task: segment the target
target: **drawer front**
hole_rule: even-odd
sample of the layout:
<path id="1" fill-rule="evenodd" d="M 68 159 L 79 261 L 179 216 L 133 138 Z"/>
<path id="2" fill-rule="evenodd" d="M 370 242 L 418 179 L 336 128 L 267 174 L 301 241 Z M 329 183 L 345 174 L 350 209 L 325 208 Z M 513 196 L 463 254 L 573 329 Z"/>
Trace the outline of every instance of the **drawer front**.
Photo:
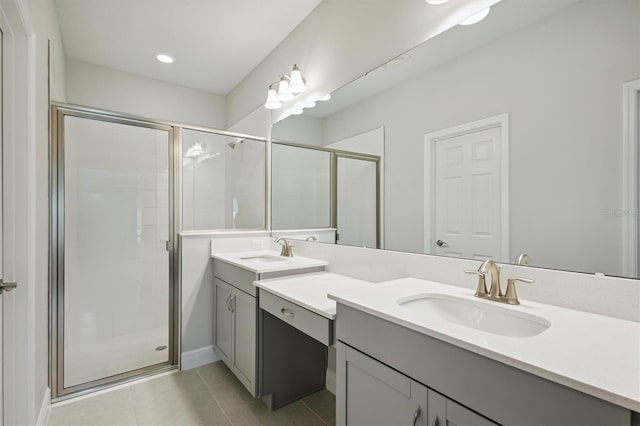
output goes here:
<path id="1" fill-rule="evenodd" d="M 257 273 L 246 270 L 216 259 L 214 259 L 214 276 L 255 297 L 257 294 L 257 290 L 253 283 L 254 281 L 258 279 Z"/>
<path id="2" fill-rule="evenodd" d="M 260 289 L 259 306 L 277 318 L 296 328 L 327 346 L 332 345 L 332 321 L 326 318 L 316 314 L 298 305 Z"/>

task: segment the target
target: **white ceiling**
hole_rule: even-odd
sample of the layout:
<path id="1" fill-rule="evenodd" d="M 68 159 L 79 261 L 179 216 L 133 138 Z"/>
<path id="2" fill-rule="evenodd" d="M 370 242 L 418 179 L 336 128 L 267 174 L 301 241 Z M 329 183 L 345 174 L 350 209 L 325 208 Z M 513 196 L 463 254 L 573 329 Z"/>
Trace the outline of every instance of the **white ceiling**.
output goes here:
<path id="1" fill-rule="evenodd" d="M 226 95 L 255 67 L 319 4 L 320 0 L 55 0 L 66 57 L 222 95 Z M 169 53 L 176 61 L 172 64 L 162 64 L 155 59 L 157 53 Z"/>

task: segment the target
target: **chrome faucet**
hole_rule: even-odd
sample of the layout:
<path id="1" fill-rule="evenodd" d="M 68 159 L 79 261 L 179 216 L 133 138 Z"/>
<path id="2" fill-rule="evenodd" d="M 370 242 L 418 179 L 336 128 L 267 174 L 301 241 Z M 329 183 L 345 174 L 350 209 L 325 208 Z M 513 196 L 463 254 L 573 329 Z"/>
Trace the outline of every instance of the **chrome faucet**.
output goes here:
<path id="1" fill-rule="evenodd" d="M 525 265 L 529 264 L 530 260 L 529 256 L 525 253 L 522 253 L 516 258 L 515 263 L 517 265 Z"/>
<path id="2" fill-rule="evenodd" d="M 481 265 L 477 271 L 469 270 L 465 273 L 477 275 L 479 279 L 476 291 L 474 296 L 502 303 L 516 305 L 520 304 L 516 291 L 515 282 L 517 281 L 529 283 L 533 283 L 535 281 L 530 279 L 517 277 L 512 277 L 507 280 L 507 288 L 505 293 L 502 293 L 500 281 L 500 268 L 493 260 L 486 260 Z M 491 273 L 491 284 L 488 293 L 486 287 L 486 274 Z"/>
<path id="3" fill-rule="evenodd" d="M 282 246 L 280 256 L 287 257 L 293 257 L 293 249 L 292 251 L 293 246 L 284 238 L 283 237 L 279 237 L 274 240 L 275 243 L 280 243 Z"/>

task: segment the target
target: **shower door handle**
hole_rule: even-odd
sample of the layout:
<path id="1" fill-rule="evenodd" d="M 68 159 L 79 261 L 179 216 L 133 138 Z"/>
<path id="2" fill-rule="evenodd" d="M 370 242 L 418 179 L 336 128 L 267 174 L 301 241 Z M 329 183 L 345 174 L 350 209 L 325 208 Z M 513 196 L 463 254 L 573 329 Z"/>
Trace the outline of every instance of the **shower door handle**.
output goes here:
<path id="1" fill-rule="evenodd" d="M 0 278 L 0 294 L 5 291 L 10 291 L 16 288 L 17 287 L 17 283 L 15 282 L 3 282 L 2 278 L 1 280 Z"/>

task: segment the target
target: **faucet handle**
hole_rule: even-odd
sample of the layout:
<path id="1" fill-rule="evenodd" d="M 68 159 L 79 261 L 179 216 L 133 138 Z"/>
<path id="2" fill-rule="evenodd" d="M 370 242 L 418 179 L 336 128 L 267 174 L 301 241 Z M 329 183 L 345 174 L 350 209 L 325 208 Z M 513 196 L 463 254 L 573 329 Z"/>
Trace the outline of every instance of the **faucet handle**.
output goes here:
<path id="1" fill-rule="evenodd" d="M 472 270 L 465 270 L 465 273 L 478 276 L 478 282 L 475 294 L 476 297 L 487 297 L 488 294 L 486 286 L 486 274 L 480 271 Z"/>
<path id="2" fill-rule="evenodd" d="M 516 305 L 520 304 L 517 296 L 515 282 L 517 281 L 527 283 L 532 283 L 536 282 L 532 279 L 517 277 L 512 277 L 507 280 L 507 288 L 504 297 L 505 302 L 509 304 Z"/>

